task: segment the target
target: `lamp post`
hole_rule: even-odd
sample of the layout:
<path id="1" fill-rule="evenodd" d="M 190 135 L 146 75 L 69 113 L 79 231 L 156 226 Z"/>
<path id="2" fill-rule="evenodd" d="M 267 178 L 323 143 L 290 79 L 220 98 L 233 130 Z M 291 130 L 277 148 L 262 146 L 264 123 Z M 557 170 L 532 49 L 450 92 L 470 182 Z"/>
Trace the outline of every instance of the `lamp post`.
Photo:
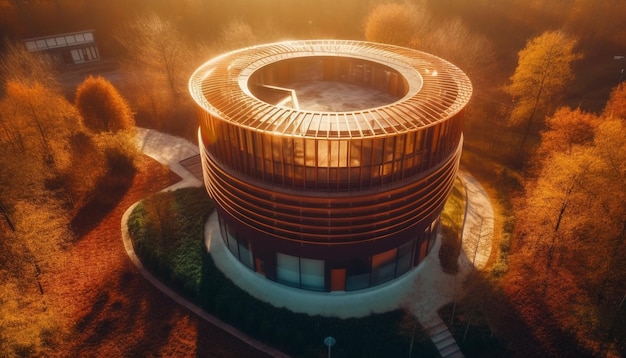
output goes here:
<path id="1" fill-rule="evenodd" d="M 332 357 L 331 356 L 331 348 L 336 342 L 335 338 L 331 337 L 333 336 L 329 336 L 325 338 L 324 339 L 324 343 L 328 348 L 328 358 Z"/>

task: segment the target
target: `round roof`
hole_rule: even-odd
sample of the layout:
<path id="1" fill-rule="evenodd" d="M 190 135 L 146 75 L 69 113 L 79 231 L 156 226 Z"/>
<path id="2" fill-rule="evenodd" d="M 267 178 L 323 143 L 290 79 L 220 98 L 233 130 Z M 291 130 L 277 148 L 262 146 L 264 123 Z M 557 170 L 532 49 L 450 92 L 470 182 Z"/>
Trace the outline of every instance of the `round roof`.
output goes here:
<path id="1" fill-rule="evenodd" d="M 454 65 L 438 57 L 416 50 L 390 45 L 359 41 L 333 40 L 306 40 L 284 42 L 254 46 L 223 54 L 203 64 L 191 77 L 189 87 L 194 100 L 205 110 L 231 124 L 262 132 L 270 132 L 275 135 L 336 138 L 367 137 L 392 134 L 416 130 L 444 121 L 459 112 L 471 98 L 472 87 L 469 78 Z M 273 63 L 293 59 L 303 59 L 308 57 L 342 57 L 363 60 L 379 64 L 392 70 L 402 76 L 408 85 L 408 89 L 397 100 L 371 108 L 345 111 L 321 111 L 269 103 L 256 97 L 249 87 L 249 80 L 255 72 Z"/>

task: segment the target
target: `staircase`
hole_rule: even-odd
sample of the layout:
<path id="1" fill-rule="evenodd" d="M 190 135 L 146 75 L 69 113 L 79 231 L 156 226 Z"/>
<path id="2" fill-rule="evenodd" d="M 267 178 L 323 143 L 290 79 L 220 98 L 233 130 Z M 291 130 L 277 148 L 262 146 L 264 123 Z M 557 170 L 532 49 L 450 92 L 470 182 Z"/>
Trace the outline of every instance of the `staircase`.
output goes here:
<path id="1" fill-rule="evenodd" d="M 438 315 L 431 318 L 423 324 L 425 332 L 427 333 L 438 350 L 442 358 L 464 358 L 464 356 L 450 332 L 445 324 Z"/>

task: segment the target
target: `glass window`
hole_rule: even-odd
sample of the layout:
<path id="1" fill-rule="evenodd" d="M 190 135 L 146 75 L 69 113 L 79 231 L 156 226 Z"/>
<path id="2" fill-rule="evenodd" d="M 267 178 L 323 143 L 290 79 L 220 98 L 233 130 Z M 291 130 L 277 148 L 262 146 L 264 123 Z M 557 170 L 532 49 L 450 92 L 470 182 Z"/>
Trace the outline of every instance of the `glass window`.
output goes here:
<path id="1" fill-rule="evenodd" d="M 90 47 L 89 48 L 90 53 L 91 51 L 91 55 L 92 59 L 97 59 L 99 58 L 98 53 L 96 47 L 92 47 L 94 46 Z"/>
<path id="2" fill-rule="evenodd" d="M 362 141 L 361 153 L 362 152 L 360 156 L 361 164 L 364 166 L 370 166 L 372 162 L 372 151 L 373 141 L 370 139 L 366 139 Z"/>
<path id="3" fill-rule="evenodd" d="M 244 131 L 246 147 L 243 150 L 248 152 L 249 154 L 251 153 L 255 153 L 254 144 L 254 133 L 251 131 L 247 130 L 245 131 Z"/>
<path id="4" fill-rule="evenodd" d="M 377 254 L 372 257 L 372 284 L 376 284 L 384 282 L 393 279 L 395 276 L 395 266 L 396 262 L 397 248 L 395 248 L 385 252 Z"/>
<path id="5" fill-rule="evenodd" d="M 384 162 L 387 163 L 392 162 L 394 157 L 395 141 L 395 137 L 387 137 L 386 139 L 385 137 L 384 154 Z"/>
<path id="6" fill-rule="evenodd" d="M 251 269 L 253 269 L 253 259 L 251 250 L 245 245 L 241 243 L 239 243 L 240 261 L 245 265 Z"/>
<path id="7" fill-rule="evenodd" d="M 411 266 L 411 256 L 412 258 L 414 240 L 412 240 L 399 247 L 398 258 L 397 268 L 397 272 L 396 277 L 410 270 Z"/>
<path id="8" fill-rule="evenodd" d="M 283 162 L 282 155 L 282 147 L 281 138 L 277 136 L 271 136 L 269 142 L 271 143 L 272 153 L 272 158 L 274 162 L 279 164 Z"/>
<path id="9" fill-rule="evenodd" d="M 423 235 L 420 239 L 420 249 L 419 254 L 417 258 L 417 263 L 421 262 L 426 256 L 428 251 L 428 245 L 429 241 L 427 235 Z"/>
<path id="10" fill-rule="evenodd" d="M 347 167 L 348 165 L 349 154 L 348 151 L 348 141 L 340 141 L 339 144 L 339 160 L 338 165 L 341 167 Z"/>
<path id="11" fill-rule="evenodd" d="M 71 52 L 72 58 L 74 62 L 78 62 L 82 60 L 81 55 L 80 57 L 80 52 L 77 50 L 71 50 Z"/>
<path id="12" fill-rule="evenodd" d="M 327 167 L 330 165 L 329 150 L 329 142 L 326 140 L 319 140 L 318 142 L 318 146 L 317 150 L 318 154 L 318 158 L 317 166 L 320 166 Z"/>
<path id="13" fill-rule="evenodd" d="M 318 290 L 322 291 L 325 289 L 324 284 L 324 260 L 316 260 L 310 259 L 300 258 L 301 280 L 301 287 L 305 289 L 314 290 Z"/>
<path id="14" fill-rule="evenodd" d="M 424 141 L 424 130 L 421 130 L 416 132 L 415 145 L 415 151 L 419 151 L 423 149 L 425 144 Z"/>
<path id="15" fill-rule="evenodd" d="M 405 155 L 409 155 L 413 153 L 415 150 L 415 139 L 416 133 L 411 132 L 407 134 L 405 138 L 406 142 L 405 147 Z"/>
<path id="16" fill-rule="evenodd" d="M 405 142 L 406 136 L 404 135 L 396 137 L 395 147 L 394 160 L 400 160 L 402 157 L 405 150 Z"/>
<path id="17" fill-rule="evenodd" d="M 276 254 L 277 261 L 276 265 L 277 281 L 281 283 L 293 286 L 299 287 L 299 265 L 298 258 L 293 256 L 280 253 Z"/>
<path id="18" fill-rule="evenodd" d="M 328 165 L 331 167 L 337 167 L 340 160 L 339 143 L 338 141 L 329 141 L 330 146 L 329 155 L 329 161 Z"/>
<path id="19" fill-rule="evenodd" d="M 311 139 L 305 139 L 305 162 L 306 166 L 315 167 L 316 165 L 316 144 L 315 140 Z"/>
<path id="20" fill-rule="evenodd" d="M 234 236 L 232 235 L 230 231 L 227 231 L 226 239 L 229 250 L 239 259 L 238 245 L 236 240 Z"/>
<path id="21" fill-rule="evenodd" d="M 350 166 L 352 167 L 356 167 L 360 166 L 361 162 L 361 141 L 356 140 L 348 143 L 350 143 Z"/>
<path id="22" fill-rule="evenodd" d="M 227 246 L 228 248 L 228 241 L 227 234 L 226 225 L 222 218 L 219 215 L 218 217 L 219 225 L 222 239 Z"/>
<path id="23" fill-rule="evenodd" d="M 373 140 L 372 164 L 382 164 L 383 160 L 384 146 L 384 142 L 382 138 L 378 138 Z"/>
<path id="24" fill-rule="evenodd" d="M 33 50 L 37 49 L 37 46 L 35 41 L 26 41 L 26 46 L 29 51 L 33 51 Z"/>
<path id="25" fill-rule="evenodd" d="M 436 241 L 437 236 L 439 227 L 439 219 L 435 219 L 431 224 L 430 231 L 430 235 L 429 235 L 427 252 L 430 252 Z"/>
<path id="26" fill-rule="evenodd" d="M 293 141 L 293 162 L 296 164 L 300 165 L 304 165 L 304 139 L 300 138 L 294 138 Z"/>
<path id="27" fill-rule="evenodd" d="M 364 273 L 366 274 L 355 275 L 351 275 L 347 276 L 346 281 L 346 289 L 347 291 L 363 289 L 369 287 L 370 278 L 370 274 L 368 273 Z"/>
<path id="28" fill-rule="evenodd" d="M 362 289 L 370 286 L 370 266 L 369 259 L 355 259 L 351 260 L 347 269 L 346 286 L 346 291 Z"/>

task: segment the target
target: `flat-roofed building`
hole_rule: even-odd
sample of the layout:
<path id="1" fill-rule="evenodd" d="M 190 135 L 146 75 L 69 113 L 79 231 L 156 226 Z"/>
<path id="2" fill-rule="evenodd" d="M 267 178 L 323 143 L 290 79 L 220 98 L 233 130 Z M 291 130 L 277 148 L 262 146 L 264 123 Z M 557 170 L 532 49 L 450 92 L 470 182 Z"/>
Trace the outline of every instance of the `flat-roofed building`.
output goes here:
<path id="1" fill-rule="evenodd" d="M 206 189 L 216 203 L 222 240 L 241 264 L 273 281 L 306 290 L 321 291 L 351 291 L 375 286 L 398 278 L 419 265 L 430 251 L 437 236 L 440 214 L 453 185 L 461 156 L 463 111 L 471 96 L 471 83 L 463 72 L 445 60 L 417 50 L 369 42 L 334 40 L 308 40 L 259 45 L 224 54 L 205 63 L 190 77 L 190 91 L 199 108 L 199 143 Z"/>
<path id="2" fill-rule="evenodd" d="M 95 38 L 94 30 L 86 30 L 84 31 L 76 32 L 24 39 L 23 41 L 28 51 L 38 51 L 46 54 L 52 58 L 55 63 L 60 64 L 77 64 L 100 60 L 100 55 Z"/>

